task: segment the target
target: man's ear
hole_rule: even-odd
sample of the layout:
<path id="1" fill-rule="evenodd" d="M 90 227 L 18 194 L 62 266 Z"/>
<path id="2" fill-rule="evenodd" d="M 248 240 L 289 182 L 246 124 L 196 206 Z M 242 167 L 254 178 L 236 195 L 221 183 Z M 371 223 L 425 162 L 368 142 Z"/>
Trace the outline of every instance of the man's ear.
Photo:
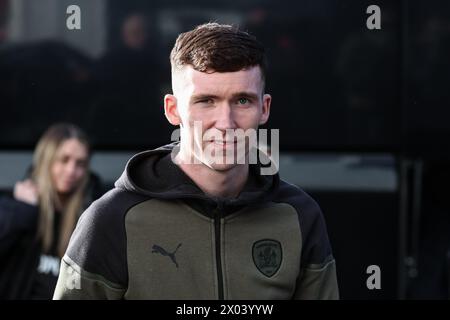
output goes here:
<path id="1" fill-rule="evenodd" d="M 271 99 L 271 95 L 267 94 L 265 94 L 263 95 L 262 112 L 261 117 L 259 123 L 259 125 L 263 125 L 264 124 L 268 121 L 270 113 Z"/>
<path id="2" fill-rule="evenodd" d="M 177 99 L 174 95 L 170 94 L 166 94 L 164 97 L 164 107 L 165 115 L 169 122 L 173 125 L 177 126 L 181 123 L 181 119 L 178 112 L 177 103 Z"/>

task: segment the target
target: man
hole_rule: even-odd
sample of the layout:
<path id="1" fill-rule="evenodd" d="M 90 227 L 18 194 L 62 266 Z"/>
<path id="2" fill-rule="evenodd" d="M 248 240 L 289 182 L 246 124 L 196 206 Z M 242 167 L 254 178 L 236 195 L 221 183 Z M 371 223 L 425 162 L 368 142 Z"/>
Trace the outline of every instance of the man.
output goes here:
<path id="1" fill-rule="evenodd" d="M 249 163 L 252 147 L 245 136 L 232 134 L 238 131 L 252 131 L 269 119 L 271 96 L 264 93 L 265 57 L 263 47 L 251 36 L 230 26 L 209 23 L 179 35 L 171 54 L 173 95 L 168 93 L 164 99 L 166 117 L 170 123 L 181 128 L 180 142 L 138 154 L 129 160 L 124 172 L 113 189 L 92 205 L 81 217 L 62 262 L 58 284 L 54 295 L 56 299 L 338 299 L 338 290 L 334 262 L 322 214 L 317 204 L 300 189 L 279 179 L 278 174 L 262 175 L 260 163 Z"/>

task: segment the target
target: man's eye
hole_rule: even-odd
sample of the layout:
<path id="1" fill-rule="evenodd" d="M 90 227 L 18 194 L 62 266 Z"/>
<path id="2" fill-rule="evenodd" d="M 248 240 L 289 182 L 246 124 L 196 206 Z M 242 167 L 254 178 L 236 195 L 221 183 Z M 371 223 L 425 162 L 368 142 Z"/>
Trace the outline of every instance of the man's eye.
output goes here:
<path id="1" fill-rule="evenodd" d="M 249 103 L 249 100 L 246 98 L 240 98 L 238 101 L 239 104 L 242 105 Z"/>
<path id="2" fill-rule="evenodd" d="M 197 103 L 208 104 L 212 104 L 213 102 L 213 100 L 211 99 L 205 99 L 197 101 Z"/>

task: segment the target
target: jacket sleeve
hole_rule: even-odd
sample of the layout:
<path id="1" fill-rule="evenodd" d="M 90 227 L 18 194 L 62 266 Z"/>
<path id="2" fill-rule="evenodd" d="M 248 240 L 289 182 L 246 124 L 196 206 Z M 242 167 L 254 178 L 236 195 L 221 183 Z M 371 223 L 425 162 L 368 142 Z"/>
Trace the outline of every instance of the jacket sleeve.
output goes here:
<path id="1" fill-rule="evenodd" d="M 299 215 L 300 226 L 302 234 L 303 242 L 299 276 L 297 280 L 295 293 L 293 299 L 335 300 L 339 299 L 339 293 L 336 272 L 336 263 L 333 257 L 325 223 L 323 215 L 317 203 L 310 197 L 310 203 L 303 205 Z"/>
<path id="2" fill-rule="evenodd" d="M 293 297 L 294 299 L 309 300 L 339 300 L 339 293 L 336 275 L 335 259 L 331 259 L 331 260 L 322 264 L 312 264 L 302 268 L 296 285 L 296 289 Z"/>
<path id="3" fill-rule="evenodd" d="M 8 251 L 12 247 L 23 232 L 33 231 L 36 227 L 39 210 L 37 206 L 32 205 L 7 197 L 2 197 L 0 200 L 0 257 Z"/>
<path id="4" fill-rule="evenodd" d="M 54 294 L 53 299 L 56 300 L 98 300 L 102 299 L 107 300 L 118 300 L 123 298 L 126 288 L 116 283 L 110 281 L 103 277 L 99 274 L 91 273 L 85 270 L 78 265 L 65 254 L 61 262 L 60 272 Z"/>
<path id="5" fill-rule="evenodd" d="M 332 254 L 332 251 L 323 214 L 319 206 L 314 199 L 301 189 L 294 185 L 281 181 L 278 193 L 274 201 L 287 203 L 294 207 L 297 212 L 299 229 L 301 236 L 301 251 L 299 265 L 299 270 L 294 293 L 291 299 L 306 299 L 310 300 L 329 299 L 339 299 L 339 293 L 336 272 L 336 264 Z"/>
<path id="6" fill-rule="evenodd" d="M 139 197 L 117 189 L 113 189 L 98 200 L 92 203 L 81 216 L 73 233 L 67 250 L 61 262 L 60 272 L 53 299 L 57 300 L 68 299 L 123 299 L 127 289 L 128 279 L 126 248 L 126 238 L 124 220 L 127 210 L 140 201 Z"/>

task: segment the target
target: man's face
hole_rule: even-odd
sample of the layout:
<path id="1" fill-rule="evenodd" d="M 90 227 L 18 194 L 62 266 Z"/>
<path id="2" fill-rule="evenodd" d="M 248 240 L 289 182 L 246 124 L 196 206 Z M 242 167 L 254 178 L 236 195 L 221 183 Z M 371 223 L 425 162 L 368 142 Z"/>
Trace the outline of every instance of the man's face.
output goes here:
<path id="1" fill-rule="evenodd" d="M 208 73 L 196 71 L 190 66 L 186 66 L 175 74 L 174 85 L 174 96 L 167 95 L 165 99 L 166 109 L 166 115 L 171 123 L 181 125 L 181 151 L 213 169 L 221 171 L 228 170 L 236 165 L 238 155 L 248 153 L 248 138 L 247 145 L 244 149 L 240 148 L 246 145 L 237 141 L 244 136 L 237 134 L 251 130 L 256 130 L 258 126 L 265 123 L 269 116 L 271 96 L 263 93 L 263 85 L 260 67 L 256 66 L 248 69 L 235 72 L 218 73 L 220 72 Z M 234 160 L 230 163 L 225 158 L 234 155 Z M 171 102 L 175 104 L 171 109 L 167 107 Z M 204 155 L 212 155 L 214 161 L 206 157 Z M 201 127 L 201 135 L 194 131 L 199 129 Z"/>

